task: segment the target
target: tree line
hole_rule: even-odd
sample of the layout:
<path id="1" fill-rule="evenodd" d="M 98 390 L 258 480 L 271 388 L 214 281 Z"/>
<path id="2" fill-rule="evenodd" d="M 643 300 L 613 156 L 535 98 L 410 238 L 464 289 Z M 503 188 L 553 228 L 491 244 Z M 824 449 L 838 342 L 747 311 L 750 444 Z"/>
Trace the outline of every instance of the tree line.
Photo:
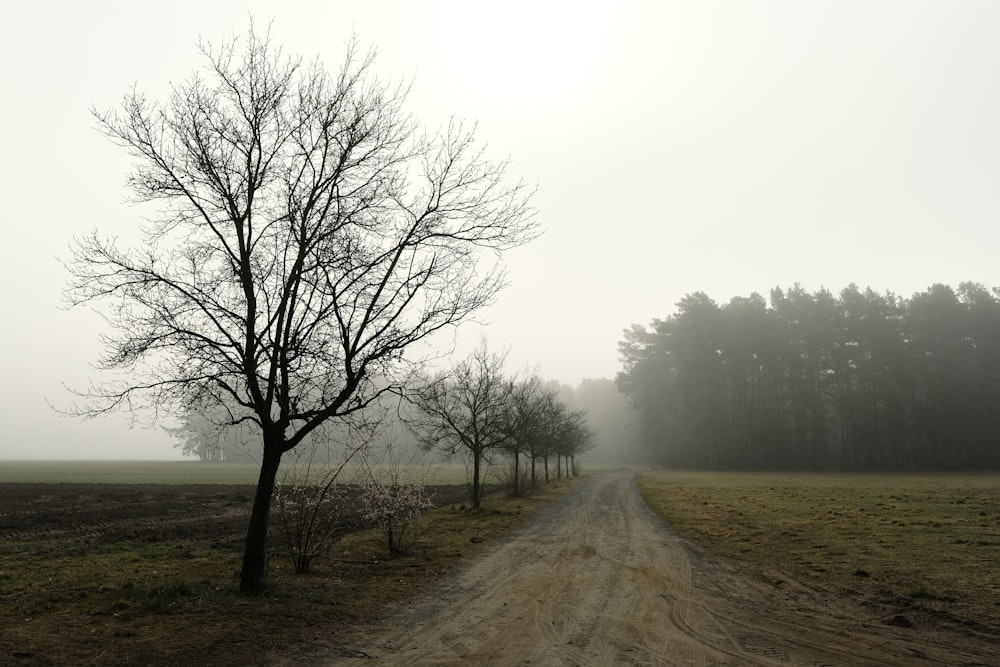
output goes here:
<path id="1" fill-rule="evenodd" d="M 615 381 L 640 415 L 641 437 L 651 459 L 663 465 L 715 469 L 811 469 L 896 470 L 989 469 L 1000 467 L 1000 337 L 1000 290 L 965 281 L 956 289 L 939 283 L 907 299 L 851 284 L 836 295 L 825 289 L 810 293 L 797 284 L 789 290 L 772 289 L 769 304 L 757 293 L 720 305 L 701 292 L 685 295 L 672 316 L 626 330 L 619 347 L 624 368 Z"/>
<path id="2" fill-rule="evenodd" d="M 440 373 L 416 391 L 413 400 L 414 409 L 408 425 L 426 450 L 436 449 L 451 457 L 462 453 L 471 463 L 471 500 L 474 508 L 481 504 L 483 466 L 498 455 L 506 460 L 509 487 L 514 495 L 520 495 L 527 488 L 536 488 L 542 479 L 548 484 L 553 473 L 559 478 L 577 475 L 577 457 L 593 445 L 594 433 L 587 424 L 586 413 L 582 410 L 573 410 L 558 398 L 557 390 L 547 385 L 535 374 L 513 379 L 504 374 L 504 356 L 489 352 L 484 344 L 451 370 Z"/>
<path id="3" fill-rule="evenodd" d="M 479 507 L 485 492 L 486 466 L 499 471 L 503 484 L 515 497 L 556 479 L 578 475 L 578 456 L 595 445 L 596 432 L 589 426 L 586 409 L 572 406 L 564 397 L 567 387 L 532 374 L 509 375 L 504 368 L 504 356 L 489 352 L 485 343 L 454 366 L 404 388 L 393 400 L 370 406 L 349 420 L 327 424 L 318 434 L 302 444 L 307 449 L 350 450 L 361 445 L 367 452 L 424 450 L 441 454 L 445 459 L 468 461 L 471 506 Z M 183 415 L 178 426 L 165 429 L 186 455 L 193 455 L 206 462 L 259 461 L 262 454 L 261 438 L 252 424 L 236 423 L 217 413 L 190 412 Z"/>
<path id="4" fill-rule="evenodd" d="M 590 463 L 611 464 L 641 464 L 646 462 L 646 454 L 639 440 L 639 417 L 611 378 L 585 378 L 575 387 L 556 381 L 530 375 L 511 379 L 516 382 L 528 382 L 532 388 L 528 395 L 534 398 L 539 392 L 548 395 L 547 401 L 560 404 L 564 411 L 585 413 L 588 428 L 592 434 L 587 459 Z M 175 425 L 162 427 L 175 441 L 175 446 L 185 456 L 196 458 L 202 462 L 223 463 L 259 463 L 261 456 L 260 436 L 247 424 L 233 425 L 227 415 L 214 412 L 190 411 L 180 415 Z M 396 451 L 410 453 L 419 448 L 418 439 L 404 423 L 398 409 L 382 412 L 380 428 L 369 434 L 372 449 L 380 451 L 391 445 Z M 348 434 L 330 424 L 324 438 L 343 440 Z M 544 474 L 544 460 L 541 470 Z"/>

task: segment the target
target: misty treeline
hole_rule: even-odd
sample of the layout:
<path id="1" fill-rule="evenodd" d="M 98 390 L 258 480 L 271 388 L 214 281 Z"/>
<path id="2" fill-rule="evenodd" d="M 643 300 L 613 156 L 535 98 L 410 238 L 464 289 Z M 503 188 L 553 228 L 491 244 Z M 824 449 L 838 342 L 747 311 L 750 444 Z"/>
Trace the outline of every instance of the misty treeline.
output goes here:
<path id="1" fill-rule="evenodd" d="M 904 470 L 977 469 L 1000 467 L 1000 290 L 965 281 L 956 289 L 939 283 L 907 299 L 850 285 L 836 295 L 824 289 L 811 294 L 797 284 L 789 290 L 772 289 L 769 306 L 759 294 L 734 298 L 721 306 L 702 293 L 689 294 L 677 304 L 676 313 L 647 327 L 633 325 L 619 345 L 624 368 L 615 381 L 640 415 L 643 442 L 657 462 L 670 466 L 718 469 L 809 469 Z"/>
<path id="2" fill-rule="evenodd" d="M 460 461 L 468 464 L 471 501 L 477 506 L 485 487 L 501 485 L 516 495 L 579 471 L 579 455 L 587 450 L 589 458 L 601 462 L 639 462 L 642 456 L 636 437 L 639 431 L 636 415 L 610 379 L 584 379 L 576 388 L 529 373 L 508 374 L 503 368 L 502 359 L 481 349 L 452 368 L 406 390 L 409 400 L 394 398 L 368 410 L 360 428 L 358 421 L 331 424 L 303 444 L 308 448 L 348 451 L 359 446 L 359 439 L 368 451 L 379 452 L 389 449 L 414 461 L 423 452 L 435 453 L 440 461 Z M 185 414 L 176 426 L 165 428 L 185 455 L 199 458 L 202 462 L 257 463 L 262 453 L 261 439 L 252 423 L 233 424 L 232 416 L 192 411 Z"/>
<path id="3" fill-rule="evenodd" d="M 605 378 L 585 378 L 575 387 L 557 381 L 541 378 L 540 382 L 543 390 L 552 394 L 567 410 L 584 412 L 588 426 L 594 434 L 586 460 L 599 464 L 644 463 L 648 457 L 640 440 L 640 417 L 616 386 L 615 381 Z M 203 411 L 188 411 L 183 414 L 174 426 L 164 427 L 164 431 L 175 439 L 175 446 L 185 456 L 196 458 L 203 462 L 236 463 L 259 463 L 261 455 L 260 435 L 251 424 L 243 423 L 234 425 L 228 415 L 219 415 Z M 368 435 L 373 450 L 381 451 L 391 445 L 396 451 L 409 454 L 419 449 L 418 438 L 405 426 L 406 410 L 382 411 L 380 426 Z M 350 425 L 332 426 L 333 430 L 322 435 L 325 440 L 343 441 L 352 436 Z"/>

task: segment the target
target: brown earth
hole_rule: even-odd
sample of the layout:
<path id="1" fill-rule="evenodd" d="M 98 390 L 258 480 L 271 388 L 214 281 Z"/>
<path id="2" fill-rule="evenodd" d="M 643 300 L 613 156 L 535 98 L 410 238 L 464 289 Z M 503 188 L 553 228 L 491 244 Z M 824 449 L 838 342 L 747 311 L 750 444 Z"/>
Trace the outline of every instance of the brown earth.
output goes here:
<path id="1" fill-rule="evenodd" d="M 313 656 L 316 664 L 347 665 L 827 665 L 917 666 L 922 665 L 1000 665 L 1000 638 L 984 628 L 872 601 L 862 602 L 844 592 L 794 580 L 776 563 L 771 571 L 755 571 L 707 557 L 658 518 L 639 497 L 631 471 L 591 478 L 535 515 L 521 531 L 453 575 L 437 583 L 419 599 L 402 604 L 376 628 L 360 629 L 344 637 L 337 655 Z"/>
<path id="2" fill-rule="evenodd" d="M 145 542 L 167 542 L 218 535 L 221 539 L 238 539 L 241 529 L 245 530 L 247 512 L 255 487 L 248 485 L 188 485 L 0 483 L 0 539 L 9 540 L 74 538 L 110 542 L 140 539 Z"/>
<path id="3" fill-rule="evenodd" d="M 151 543 L 213 538 L 239 546 L 242 542 L 255 487 L 251 485 L 148 484 L 87 484 L 9 483 L 0 485 L 0 540 L 53 539 L 74 538 L 112 543 L 129 540 Z M 436 506 L 465 501 L 468 492 L 460 485 L 428 486 L 428 492 Z M 345 513 L 342 519 L 351 526 L 365 527 L 360 516 Z"/>

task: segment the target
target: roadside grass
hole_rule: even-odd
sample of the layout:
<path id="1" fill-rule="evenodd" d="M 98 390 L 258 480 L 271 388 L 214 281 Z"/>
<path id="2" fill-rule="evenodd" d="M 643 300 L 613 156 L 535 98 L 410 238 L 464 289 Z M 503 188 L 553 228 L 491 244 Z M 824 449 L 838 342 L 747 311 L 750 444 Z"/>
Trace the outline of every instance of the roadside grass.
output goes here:
<path id="1" fill-rule="evenodd" d="M 182 541 L 147 543 L 124 541 L 109 543 L 96 538 L 0 540 L 0 664 L 31 665 L 172 665 L 185 664 L 250 665 L 295 662 L 295 658 L 338 647 L 343 629 L 378 618 L 454 568 L 484 544 L 506 533 L 574 482 L 556 482 L 527 498 L 489 497 L 480 511 L 456 504 L 428 512 L 407 554 L 389 559 L 381 533 L 373 530 L 346 535 L 326 558 L 318 559 L 309 575 L 295 575 L 289 558 L 277 552 L 271 553 L 268 592 L 251 598 L 237 593 L 241 534 L 235 533 Z"/>
<path id="2" fill-rule="evenodd" d="M 782 572 L 805 581 L 831 585 L 841 594 L 858 596 L 861 604 L 879 604 L 930 611 L 943 619 L 989 628 L 1000 628 L 1000 474 L 947 474 L 925 475 L 894 474 L 724 473 L 655 471 L 643 474 L 637 483 L 644 498 L 671 526 L 706 551 L 748 564 L 761 576 L 780 587 Z"/>

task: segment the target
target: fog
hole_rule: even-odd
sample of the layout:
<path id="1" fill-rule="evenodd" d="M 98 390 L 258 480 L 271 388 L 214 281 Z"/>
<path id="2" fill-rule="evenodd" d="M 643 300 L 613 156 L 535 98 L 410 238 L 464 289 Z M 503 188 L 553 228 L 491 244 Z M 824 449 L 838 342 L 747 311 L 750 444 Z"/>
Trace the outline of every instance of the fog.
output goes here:
<path id="1" fill-rule="evenodd" d="M 994 83 L 1000 60 L 1000 5 L 987 2 L 497 2 L 490 8 L 463 2 L 302 2 L 286 8 L 262 2 L 135 4 L 22 3 L 7 9 L 0 35 L 5 103 L 0 109 L 6 139 L 0 184 L 8 237 L 0 246 L 0 278 L 5 316 L 0 341 L 7 354 L 2 390 L 6 421 L 0 459 L 178 458 L 173 442 L 157 428 L 130 427 L 126 415 L 82 423 L 54 411 L 72 401 L 63 384 L 78 388 L 99 377 L 89 364 L 98 358 L 103 320 L 93 311 L 59 309 L 66 273 L 60 262 L 73 238 L 95 228 L 128 242 L 148 210 L 126 204 L 127 156 L 97 132 L 89 108 L 113 108 L 133 84 L 157 99 L 200 66 L 196 39 L 218 40 L 245 29 L 251 12 L 287 50 L 338 67 L 352 32 L 379 52 L 376 70 L 384 77 L 413 83 L 409 109 L 432 128 L 454 115 L 476 121 L 493 157 L 512 159 L 512 172 L 539 187 L 535 202 L 545 235 L 506 256 L 510 285 L 497 302 L 454 335 L 456 354 L 471 349 L 484 334 L 494 349 L 507 349 L 510 371 L 536 366 L 543 377 L 577 388 L 583 379 L 613 378 L 619 369 L 617 346 L 625 327 L 671 314 L 684 294 L 701 290 L 719 301 L 798 282 L 808 289 L 838 289 L 852 282 L 908 296 L 936 282 L 1000 284 L 996 276 L 1000 199 L 1000 89 Z"/>

